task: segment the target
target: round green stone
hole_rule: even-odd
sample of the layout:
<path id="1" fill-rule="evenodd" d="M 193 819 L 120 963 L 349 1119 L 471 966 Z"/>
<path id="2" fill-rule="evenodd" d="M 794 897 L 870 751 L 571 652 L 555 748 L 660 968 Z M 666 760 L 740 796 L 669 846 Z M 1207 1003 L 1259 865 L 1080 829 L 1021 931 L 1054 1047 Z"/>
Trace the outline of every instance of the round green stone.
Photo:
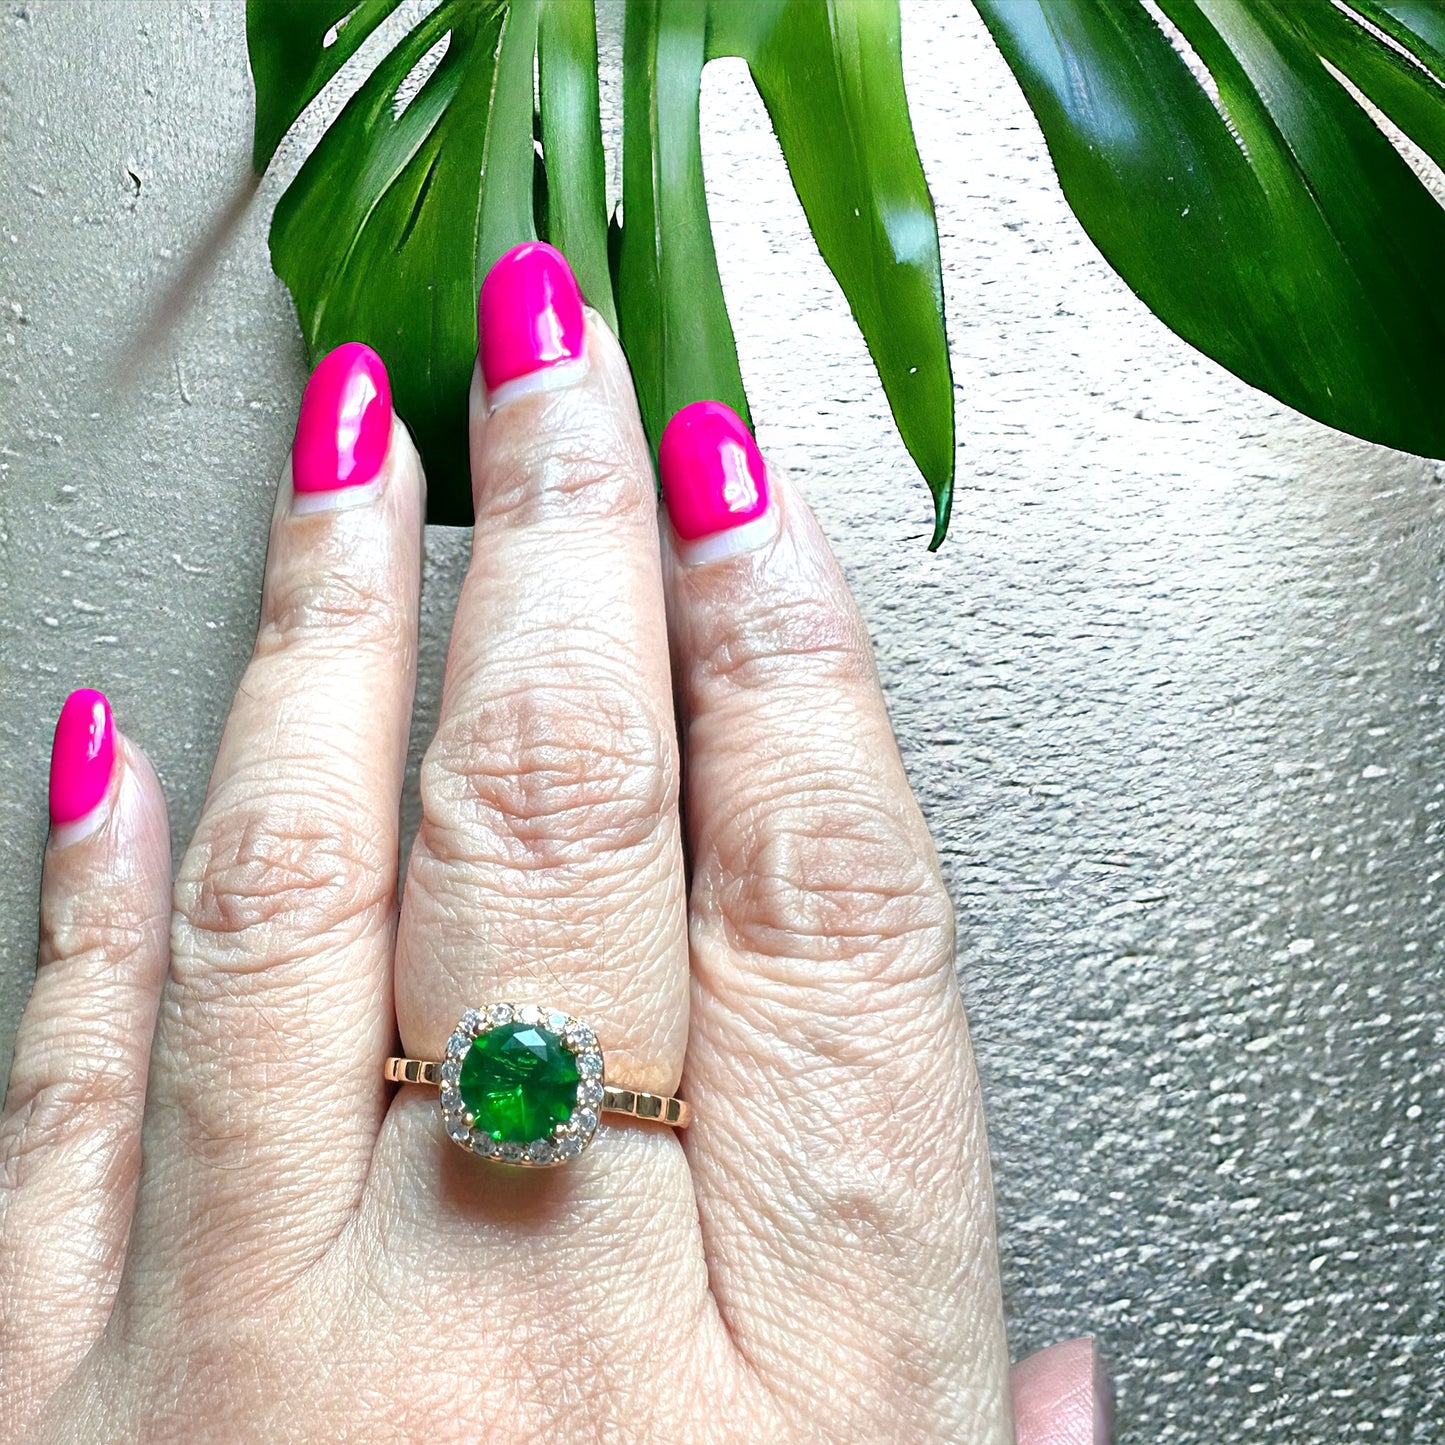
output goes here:
<path id="1" fill-rule="evenodd" d="M 510 1022 L 475 1038 L 461 1065 L 458 1086 L 466 1110 L 474 1116 L 474 1127 L 500 1142 L 528 1143 L 551 1135 L 554 1126 L 569 1119 L 575 1107 L 579 1075 L 575 1056 L 556 1033 L 539 1026 Z"/>

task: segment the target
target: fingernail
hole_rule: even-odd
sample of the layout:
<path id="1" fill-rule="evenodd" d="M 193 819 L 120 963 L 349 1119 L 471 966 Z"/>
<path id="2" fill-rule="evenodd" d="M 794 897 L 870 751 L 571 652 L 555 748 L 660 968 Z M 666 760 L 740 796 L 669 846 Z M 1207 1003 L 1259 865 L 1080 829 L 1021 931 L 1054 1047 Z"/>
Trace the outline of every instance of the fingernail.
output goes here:
<path id="1" fill-rule="evenodd" d="M 688 562 L 704 561 L 750 549 L 771 537 L 773 529 L 768 482 L 762 457 L 747 427 L 732 409 L 720 402 L 705 400 L 689 404 L 674 414 L 665 427 L 658 452 L 663 497 L 673 529 Z"/>
<path id="2" fill-rule="evenodd" d="M 569 383 L 585 369 L 582 298 L 570 266 L 559 251 L 544 242 L 530 241 L 511 248 L 492 267 L 483 281 L 478 304 L 478 324 L 481 371 L 492 407 L 521 394 Z"/>
<path id="3" fill-rule="evenodd" d="M 367 494 L 355 491 L 376 479 L 387 455 L 392 427 L 392 397 L 386 369 L 379 355 L 363 343 L 346 343 L 325 355 L 312 373 L 304 391 L 297 424 L 292 458 L 293 506 L 296 511 L 314 511 L 365 500 Z"/>
<path id="4" fill-rule="evenodd" d="M 1094 1352 L 1094 1445 L 1111 1445 L 1114 1437 L 1115 1407 L 1116 1394 L 1112 1376 L 1099 1348 L 1095 1341 Z"/>
<path id="5" fill-rule="evenodd" d="M 111 710 L 104 694 L 91 688 L 72 691 L 61 709 L 54 734 L 49 777 L 49 811 L 55 842 L 73 841 L 93 831 L 104 819 L 104 809 L 114 765 L 114 737 Z"/>

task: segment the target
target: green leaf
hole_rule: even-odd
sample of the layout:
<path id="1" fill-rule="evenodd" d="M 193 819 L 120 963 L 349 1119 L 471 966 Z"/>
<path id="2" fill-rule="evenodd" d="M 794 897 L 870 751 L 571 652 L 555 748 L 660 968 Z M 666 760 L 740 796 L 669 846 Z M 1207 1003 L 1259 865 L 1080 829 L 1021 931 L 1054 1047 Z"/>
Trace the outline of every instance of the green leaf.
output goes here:
<path id="1" fill-rule="evenodd" d="M 713 0 L 709 55 L 736 55 L 745 58 L 772 120 L 792 180 L 819 248 L 847 298 L 876 366 L 904 442 L 930 487 L 935 505 L 934 549 L 947 530 L 954 476 L 955 448 L 953 383 L 945 333 L 940 258 L 935 214 L 915 144 L 903 82 L 897 0 L 865 4 L 831 0 Z"/>
<path id="2" fill-rule="evenodd" d="M 1352 0 L 1352 9 L 1398 42 L 1440 80 L 1445 81 L 1445 12 L 1437 0 Z"/>
<path id="3" fill-rule="evenodd" d="M 700 398 L 724 401 L 750 423 L 732 331 L 721 288 L 704 190 L 699 129 L 700 78 L 705 56 L 707 7 L 689 0 L 629 0 L 624 28 L 623 217 L 618 253 L 617 296 L 622 339 L 633 373 L 643 422 L 655 453 L 665 421 L 679 408 Z"/>
<path id="4" fill-rule="evenodd" d="M 618 328 L 607 255 L 607 217 L 604 154 L 600 127 L 597 42 L 593 0 L 550 0 L 542 8 L 538 44 L 538 69 L 543 153 L 546 171 L 545 223 L 548 241 L 565 253 L 588 303 L 600 312 L 614 330 Z"/>
<path id="5" fill-rule="evenodd" d="M 270 234 L 273 267 L 292 293 L 312 361 L 343 341 L 362 340 L 377 349 L 388 367 L 398 411 L 411 429 L 428 470 L 430 520 L 463 523 L 471 519 L 466 420 L 468 387 L 476 352 L 475 303 L 481 275 L 502 250 L 533 235 L 532 79 L 536 40 L 536 0 L 444 0 L 384 58 L 338 116 L 277 205 Z M 447 51 L 407 104 L 397 94 L 423 58 L 445 39 Z"/>
<path id="6" fill-rule="evenodd" d="M 247 0 L 248 53 L 256 90 L 256 112 L 253 139 L 253 165 L 258 175 L 268 165 L 280 141 L 305 108 L 379 24 L 394 10 L 401 0 Z"/>
<path id="7" fill-rule="evenodd" d="M 978 8 L 1040 122 L 1069 203 L 1106 258 L 1152 310 L 1177 332 L 1245 380 L 1319 420 L 1374 441 L 1433 456 L 1445 454 L 1445 293 L 1438 282 L 1445 249 L 1445 213 L 1351 94 L 1320 60 L 1321 51 L 1428 149 L 1439 143 L 1440 94 L 1425 72 L 1390 62 L 1386 45 L 1326 0 L 1160 1 L 1160 8 L 1217 87 L 1217 106 L 1150 13 L 1139 3 L 1076 3 L 1072 0 L 978 0 Z M 1440 28 L 1436 6 L 1371 4 L 1357 8 L 1438 69 Z"/>
<path id="8" fill-rule="evenodd" d="M 492 83 L 491 110 L 485 117 L 479 192 L 473 201 L 478 219 L 469 289 L 474 304 L 484 275 L 506 250 L 524 240 L 535 239 L 533 200 L 534 176 L 534 74 L 537 46 L 539 0 L 508 0 Z M 456 218 L 443 211 L 438 214 L 439 226 L 455 226 Z M 478 338 L 473 326 L 469 353 L 474 359 Z M 459 128 L 471 122 L 465 115 L 456 116 Z M 470 185 L 475 193 L 479 182 L 473 172 Z"/>
<path id="9" fill-rule="evenodd" d="M 810 223 L 863 331 L 905 439 L 935 494 L 935 546 L 946 528 L 953 470 L 953 418 L 935 222 L 912 137 L 902 84 L 896 0 L 863 5 L 824 0 L 631 0 L 626 10 L 624 98 L 624 225 L 607 217 L 599 115 L 596 28 L 592 0 L 444 0 L 387 55 L 338 117 L 277 207 L 271 233 L 273 265 L 293 294 L 312 360 L 343 340 L 366 340 L 387 360 L 399 413 L 410 424 L 428 467 L 432 519 L 467 520 L 465 408 L 475 344 L 473 297 L 487 267 L 506 247 L 539 231 L 567 254 L 587 298 L 620 331 L 632 365 L 644 421 L 655 448 L 666 418 L 691 400 L 719 398 L 750 420 L 716 260 L 703 183 L 698 106 L 701 70 L 711 54 L 744 54 L 767 104 Z M 249 0 L 248 37 L 257 84 L 256 159 L 263 166 L 286 130 L 398 0 Z M 399 95 L 425 55 L 445 37 L 446 55 L 405 105 Z"/>
<path id="10" fill-rule="evenodd" d="M 1394 49 L 1381 44 L 1349 16 L 1333 6 L 1308 5 L 1288 13 L 1289 23 L 1327 60 L 1370 98 L 1397 126 L 1439 164 L 1445 165 L 1445 90 L 1431 74 Z"/>
<path id="11" fill-rule="evenodd" d="M 624 45 L 624 195 L 617 285 L 623 338 L 635 375 L 643 419 L 655 447 L 667 418 L 682 405 L 701 398 L 723 399 L 748 418 L 736 350 L 719 279 L 703 185 L 698 112 L 700 77 L 705 60 L 728 54 L 744 57 L 767 107 L 815 238 L 849 301 L 876 364 L 904 440 L 930 485 L 935 501 L 935 548 L 946 532 L 954 471 L 953 391 L 944 325 L 936 222 L 909 123 L 902 79 L 896 0 L 859 6 L 842 0 L 629 0 Z"/>

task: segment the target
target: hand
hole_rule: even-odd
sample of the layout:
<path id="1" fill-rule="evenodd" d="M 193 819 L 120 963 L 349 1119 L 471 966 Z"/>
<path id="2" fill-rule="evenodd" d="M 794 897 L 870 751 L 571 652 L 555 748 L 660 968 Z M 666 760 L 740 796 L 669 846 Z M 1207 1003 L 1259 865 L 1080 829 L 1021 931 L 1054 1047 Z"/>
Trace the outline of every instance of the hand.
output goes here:
<path id="1" fill-rule="evenodd" d="M 477 530 L 451 640 L 440 724 L 421 771 L 424 814 L 397 909 L 398 817 L 417 645 L 424 482 L 377 357 L 354 345 L 329 356 L 312 376 L 274 515 L 256 648 L 227 722 L 200 822 L 172 891 L 165 807 L 153 772 L 97 693 L 72 697 L 56 734 L 39 971 L 18 1038 L 0 1145 L 0 1437 L 55 1441 L 472 1440 L 1009 1441 L 1012 1431 L 984 1123 L 954 971 L 952 911 L 890 732 L 862 624 L 816 522 L 726 409 L 701 404 L 672 423 L 661 454 L 669 523 L 659 531 L 650 464 L 624 359 L 555 251 L 532 245 L 502 259 L 482 290 L 482 356 L 469 419 Z M 578 1159 L 535 1171 L 480 1159 L 449 1141 L 435 1090 L 383 1082 L 388 1052 L 440 1060 L 462 1010 L 498 999 L 562 1008 L 597 1028 L 611 1078 L 692 1104 L 691 1130 L 609 1120 Z M 1093 1352 L 1081 1341 L 1025 1367 L 1018 1408 L 1034 1444 L 1094 1439 Z"/>

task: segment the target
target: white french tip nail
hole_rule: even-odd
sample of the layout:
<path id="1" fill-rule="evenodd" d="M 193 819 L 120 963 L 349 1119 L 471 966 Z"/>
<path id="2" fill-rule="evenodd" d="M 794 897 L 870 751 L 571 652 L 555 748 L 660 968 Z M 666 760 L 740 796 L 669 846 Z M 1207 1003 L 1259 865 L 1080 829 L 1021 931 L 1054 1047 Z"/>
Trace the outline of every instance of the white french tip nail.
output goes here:
<path id="1" fill-rule="evenodd" d="M 359 486 L 344 487 L 322 492 L 293 493 L 290 508 L 293 515 L 305 515 L 358 508 L 370 505 L 380 496 L 381 484 L 378 479 Z"/>
<path id="2" fill-rule="evenodd" d="M 84 840 L 97 832 L 107 819 L 110 811 L 110 801 L 107 797 L 87 813 L 78 818 L 62 823 L 51 823 L 48 845 L 53 849 L 63 848 Z"/>
<path id="3" fill-rule="evenodd" d="M 487 406 L 489 414 L 512 402 L 528 396 L 564 388 L 574 384 L 586 375 L 589 365 L 586 353 L 574 359 L 560 362 L 504 383 L 487 393 Z"/>
<path id="4" fill-rule="evenodd" d="M 731 529 L 690 541 L 684 541 L 673 534 L 674 550 L 679 561 L 686 566 L 702 565 L 760 549 L 774 540 L 779 532 L 779 521 L 777 507 L 771 506 L 762 515 Z"/>

